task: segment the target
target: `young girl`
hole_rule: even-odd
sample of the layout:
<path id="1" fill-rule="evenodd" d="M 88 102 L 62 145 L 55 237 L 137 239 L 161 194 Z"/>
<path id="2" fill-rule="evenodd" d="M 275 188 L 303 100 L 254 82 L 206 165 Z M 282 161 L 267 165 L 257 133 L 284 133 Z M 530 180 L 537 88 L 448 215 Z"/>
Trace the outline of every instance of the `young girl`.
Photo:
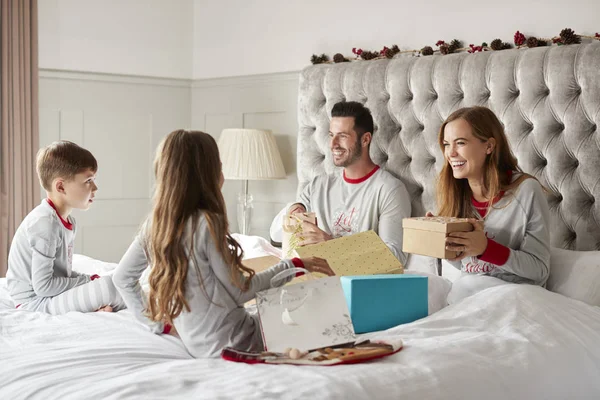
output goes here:
<path id="1" fill-rule="evenodd" d="M 262 342 L 258 321 L 244 310 L 243 304 L 253 298 L 256 292 L 270 288 L 270 279 L 285 269 L 302 266 L 308 270 L 333 275 L 332 271 L 325 260 L 316 258 L 285 260 L 260 273 L 256 273 L 242 264 L 242 248 L 229 234 L 224 199 L 220 190 L 224 180 L 217 144 L 211 136 L 203 132 L 178 130 L 168 134 L 159 147 L 155 161 L 156 188 L 151 214 L 116 269 L 113 280 L 128 307 L 141 322 L 148 324 L 154 333 L 169 333 L 172 323 L 190 354 L 195 357 L 218 356 L 222 348 L 230 346 L 243 350 L 262 350 Z M 152 268 L 149 278 L 150 291 L 147 302 L 142 293 L 139 278 L 150 263 Z"/>
<path id="2" fill-rule="evenodd" d="M 535 178 L 521 171 L 509 145 L 501 123 L 492 111 L 482 106 L 458 109 L 448 117 L 441 127 L 439 135 L 439 145 L 444 154 L 446 162 L 440 174 L 437 188 L 439 216 L 470 218 L 474 228 L 473 232 L 456 232 L 448 235 L 446 249 L 459 252 L 458 256 L 450 261 L 464 273 L 455 283 L 448 299 L 452 303 L 473 293 L 488 287 L 506 283 L 526 283 L 544 286 L 549 275 L 550 253 L 549 226 L 549 209 L 543 188 Z"/>

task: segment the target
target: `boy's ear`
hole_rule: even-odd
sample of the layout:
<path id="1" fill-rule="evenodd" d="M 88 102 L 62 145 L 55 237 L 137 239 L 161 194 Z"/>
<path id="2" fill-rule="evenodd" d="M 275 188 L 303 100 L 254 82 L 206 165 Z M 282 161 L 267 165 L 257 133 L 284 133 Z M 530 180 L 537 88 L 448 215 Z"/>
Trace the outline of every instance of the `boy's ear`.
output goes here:
<path id="1" fill-rule="evenodd" d="M 60 178 L 57 179 L 56 178 L 53 184 L 53 189 L 58 193 L 66 194 L 65 193 L 65 187 L 64 180 Z"/>

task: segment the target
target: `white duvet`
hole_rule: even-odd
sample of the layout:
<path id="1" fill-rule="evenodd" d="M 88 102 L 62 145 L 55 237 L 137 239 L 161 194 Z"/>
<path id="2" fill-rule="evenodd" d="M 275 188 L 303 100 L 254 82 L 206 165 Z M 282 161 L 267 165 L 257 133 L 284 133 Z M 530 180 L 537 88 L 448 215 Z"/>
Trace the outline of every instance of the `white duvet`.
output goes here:
<path id="1" fill-rule="evenodd" d="M 421 320 L 385 331 L 375 336 L 401 338 L 406 347 L 396 355 L 370 363 L 335 367 L 314 367 L 247 365 L 213 359 L 191 359 L 177 338 L 166 335 L 154 335 L 134 321 L 128 312 L 83 314 L 77 313 L 55 316 L 16 310 L 5 299 L 4 279 L 0 279 L 0 399 L 101 399 L 150 398 L 191 399 L 207 398 L 282 399 L 544 399 L 600 399 L 600 309 L 532 285 L 506 285 L 488 289 Z"/>

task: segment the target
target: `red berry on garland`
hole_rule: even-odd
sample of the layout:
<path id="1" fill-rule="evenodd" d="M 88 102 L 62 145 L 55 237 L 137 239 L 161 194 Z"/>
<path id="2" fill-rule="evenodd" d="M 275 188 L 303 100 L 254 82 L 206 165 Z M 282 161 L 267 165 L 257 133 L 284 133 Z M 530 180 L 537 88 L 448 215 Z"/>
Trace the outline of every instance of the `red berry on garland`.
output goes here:
<path id="1" fill-rule="evenodd" d="M 526 40 L 525 35 L 517 31 L 514 36 L 514 42 L 516 46 L 520 46 L 524 44 Z"/>
<path id="2" fill-rule="evenodd" d="M 595 33 L 595 37 L 600 39 L 600 33 Z"/>
<path id="3" fill-rule="evenodd" d="M 362 49 L 358 49 L 356 53 L 356 54 L 360 56 L 363 52 L 363 50 Z"/>
<path id="4" fill-rule="evenodd" d="M 436 44 L 437 48 L 438 47 L 445 44 L 445 41 L 442 40 L 438 40 Z"/>
<path id="5" fill-rule="evenodd" d="M 355 54 L 356 54 L 356 48 L 352 48 L 352 53 Z"/>

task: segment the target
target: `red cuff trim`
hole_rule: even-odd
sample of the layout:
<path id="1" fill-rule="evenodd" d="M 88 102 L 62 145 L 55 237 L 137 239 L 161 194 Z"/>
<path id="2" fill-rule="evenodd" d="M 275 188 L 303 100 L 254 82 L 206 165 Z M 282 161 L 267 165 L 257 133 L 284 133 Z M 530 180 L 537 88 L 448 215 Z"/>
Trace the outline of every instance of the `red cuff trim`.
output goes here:
<path id="1" fill-rule="evenodd" d="M 483 254 L 477 258 L 481 259 L 480 260 L 491 263 L 495 265 L 500 266 L 504 265 L 507 261 L 510 255 L 510 248 L 498 243 L 495 241 L 488 238 L 488 242 L 487 247 Z"/>
<path id="2" fill-rule="evenodd" d="M 163 334 L 169 334 L 172 328 L 172 327 L 173 326 L 168 323 L 164 323 L 163 332 Z"/>
<path id="3" fill-rule="evenodd" d="M 354 184 L 358 184 L 363 182 L 370 178 L 373 174 L 378 171 L 380 167 L 377 164 L 374 169 L 365 176 L 361 178 L 355 179 L 347 178 L 346 176 L 345 169 L 343 172 L 343 178 L 347 183 Z"/>
<path id="4" fill-rule="evenodd" d="M 92 281 L 96 279 L 98 279 L 101 277 L 97 274 L 93 274 L 95 275 L 90 276 L 90 280 Z"/>
<path id="5" fill-rule="evenodd" d="M 292 261 L 294 267 L 299 268 L 305 268 L 303 261 L 299 258 L 293 258 Z M 295 277 L 303 276 L 304 274 L 304 272 L 300 272 L 302 271 L 296 273 Z"/>

